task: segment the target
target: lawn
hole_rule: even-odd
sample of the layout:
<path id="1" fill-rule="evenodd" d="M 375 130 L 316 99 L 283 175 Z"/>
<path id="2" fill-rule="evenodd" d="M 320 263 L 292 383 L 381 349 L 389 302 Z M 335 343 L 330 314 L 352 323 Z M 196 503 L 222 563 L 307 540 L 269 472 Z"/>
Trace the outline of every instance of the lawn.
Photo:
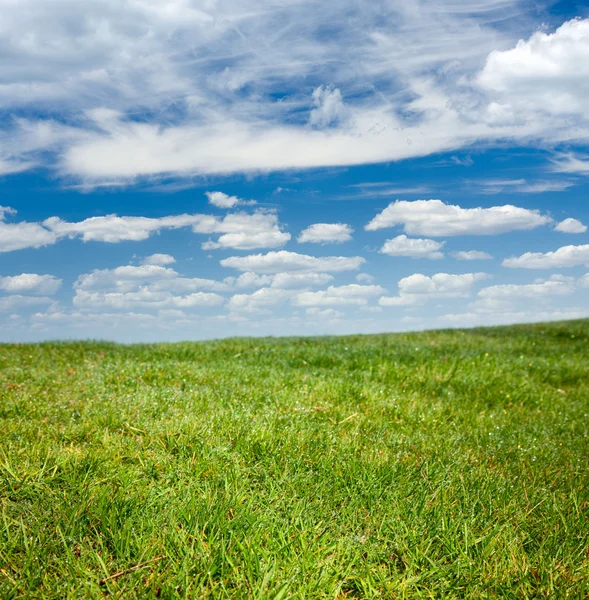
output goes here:
<path id="1" fill-rule="evenodd" d="M 321 338 L 237 339 L 211 342 L 125 346 L 98 342 L 0 346 L 0 598 L 270 598 L 581 598 L 589 595 L 589 321 L 568 322 L 459 331 Z"/>

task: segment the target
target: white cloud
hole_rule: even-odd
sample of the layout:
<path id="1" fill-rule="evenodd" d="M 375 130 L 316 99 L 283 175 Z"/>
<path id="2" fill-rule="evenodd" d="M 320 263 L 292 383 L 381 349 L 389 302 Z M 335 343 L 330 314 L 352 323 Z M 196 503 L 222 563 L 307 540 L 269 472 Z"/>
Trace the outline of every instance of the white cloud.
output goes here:
<path id="1" fill-rule="evenodd" d="M 233 296 L 229 301 L 228 306 L 230 310 L 254 313 L 261 312 L 265 312 L 268 308 L 277 306 L 292 296 L 293 292 L 281 289 L 266 288 L 262 288 L 251 294 L 238 294 Z"/>
<path id="2" fill-rule="evenodd" d="M 283 273 L 278 273 L 272 277 L 271 288 L 292 289 L 298 289 L 308 287 L 315 287 L 323 285 L 333 281 L 334 277 L 325 273 L 306 273 L 287 272 Z"/>
<path id="3" fill-rule="evenodd" d="M 349 225 L 340 223 L 318 223 L 310 226 L 301 232 L 297 240 L 300 243 L 319 243 L 323 244 L 330 243 L 341 243 L 349 241 L 352 239 L 351 235 L 354 231 Z"/>
<path id="4" fill-rule="evenodd" d="M 529 230 L 551 223 L 552 219 L 536 210 L 531 210 L 509 205 L 486 208 L 481 207 L 468 209 L 455 205 L 449 205 L 439 200 L 419 200 L 413 201 L 397 200 L 376 216 L 364 229 L 371 231 L 403 224 L 405 233 L 412 235 L 427 235 L 435 237 L 465 235 L 493 235 L 512 231 Z"/>
<path id="5" fill-rule="evenodd" d="M 541 180 L 530 182 L 525 179 L 517 179 L 513 180 L 507 179 L 496 179 L 494 180 L 482 180 L 474 182 L 481 188 L 481 193 L 486 194 L 497 194 L 506 192 L 515 193 L 535 193 L 533 194 L 552 192 L 559 192 L 567 190 L 575 185 L 574 181 L 562 180 Z"/>
<path id="6" fill-rule="evenodd" d="M 383 312 L 382 308 L 378 306 L 362 306 L 357 310 L 364 313 L 379 314 Z"/>
<path id="7" fill-rule="evenodd" d="M 260 287 L 268 286 L 272 288 L 287 289 L 297 289 L 320 286 L 328 283 L 333 280 L 333 276 L 325 273 L 304 273 L 290 272 L 278 273 L 274 275 L 261 275 L 251 272 L 246 272 L 239 276 L 234 283 L 234 287 L 238 289 Z"/>
<path id="8" fill-rule="evenodd" d="M 205 173 L 264 172 L 268 170 L 381 162 L 457 149 L 479 141 L 514 139 L 522 142 L 579 136 L 578 120 L 538 118 L 537 113 L 587 115 L 577 104 L 584 98 L 584 63 L 579 58 L 586 55 L 586 21 L 570 21 L 549 37 L 539 33 L 513 48 L 518 36 L 530 35 L 532 15 L 517 0 L 455 1 L 418 0 L 410 5 L 400 0 L 374 4 L 343 0 L 337 3 L 260 0 L 254 9 L 240 1 L 209 2 L 130 0 L 116 2 L 101 0 L 64 0 L 50 4 L 43 0 L 1 0 L 4 57 L 8 57 L 0 84 L 0 108 L 8 114 L 48 114 L 52 117 L 6 120 L 0 166 L 8 172 L 40 165 L 58 165 L 61 174 L 73 175 L 89 185 L 107 182 L 135 183 L 138 177 L 173 175 L 189 177 Z M 515 125 L 504 116 L 518 117 Z M 542 68 L 530 69 L 527 61 Z M 510 27 L 497 26 L 507 20 Z"/>
<path id="9" fill-rule="evenodd" d="M 401 294 L 422 294 L 453 297 L 468 296 L 473 286 L 476 282 L 484 280 L 490 277 L 485 273 L 473 273 L 459 274 L 437 273 L 430 277 L 420 274 L 415 274 L 399 280 L 399 289 Z"/>
<path id="10" fill-rule="evenodd" d="M 493 259 L 493 256 L 486 252 L 472 250 L 474 251 L 459 251 L 451 253 L 451 256 L 457 260 L 463 260 L 467 261 L 474 260 L 486 260 Z"/>
<path id="11" fill-rule="evenodd" d="M 430 277 L 422 274 L 414 274 L 400 280 L 398 284 L 399 290 L 399 295 L 395 297 L 382 297 L 379 302 L 379 306 L 406 306 L 423 303 L 432 298 L 453 298 L 470 297 L 474 284 L 490 277 L 485 273 L 473 273 L 459 274 L 437 273 Z"/>
<path id="12" fill-rule="evenodd" d="M 184 215 L 157 218 L 139 217 L 132 217 L 112 215 L 97 217 L 92 217 L 79 222 L 68 222 L 56 217 L 50 217 L 41 224 L 58 237 L 80 238 L 85 242 L 92 241 L 96 242 L 117 243 L 124 241 L 142 241 L 147 239 L 153 234 L 165 229 L 175 229 L 199 225 L 203 222 L 208 224 L 215 218 L 204 215 Z"/>
<path id="13" fill-rule="evenodd" d="M 561 222 L 556 225 L 555 230 L 559 232 L 577 234 L 586 232 L 588 228 L 580 221 L 576 219 L 572 218 L 567 218 Z"/>
<path id="14" fill-rule="evenodd" d="M 565 23 L 553 33 L 549 34 L 537 30 L 527 41 L 521 39 L 514 48 L 507 50 L 496 50 L 490 53 L 484 67 L 476 79 L 479 86 L 494 97 L 496 101 L 504 110 L 519 113 L 535 112 L 562 116 L 575 115 L 589 117 L 589 111 L 586 100 L 589 93 L 589 20 L 574 19 Z"/>
<path id="15" fill-rule="evenodd" d="M 21 309 L 47 304 L 53 304 L 54 302 L 50 297 L 41 297 L 17 295 L 8 295 L 10 296 L 0 297 L 0 311 L 4 312 L 11 311 L 17 311 Z"/>
<path id="16" fill-rule="evenodd" d="M 2 207 L 0 209 L 0 252 L 6 252 L 28 248 L 37 248 L 55 243 L 57 241 L 57 237 L 54 233 L 47 230 L 37 223 L 20 222 L 18 223 L 5 223 L 6 217 L 16 215 L 17 211 L 10 207 Z"/>
<path id="17" fill-rule="evenodd" d="M 252 272 L 245 272 L 235 279 L 234 283 L 234 287 L 238 289 L 256 288 L 260 288 L 268 285 L 273 281 L 273 276 L 269 275 L 260 275 L 256 273 Z"/>
<path id="18" fill-rule="evenodd" d="M 286 251 L 274 251 L 266 254 L 259 254 L 242 257 L 230 257 L 219 261 L 222 266 L 246 272 L 250 271 L 263 274 L 273 274 L 283 272 L 339 272 L 356 270 L 367 261 L 361 257 L 317 257 Z"/>
<path id="19" fill-rule="evenodd" d="M 95 270 L 87 274 L 80 275 L 75 284 L 75 289 L 92 290 L 101 290 L 130 291 L 138 289 L 142 285 L 156 281 L 169 280 L 177 280 L 178 274 L 175 270 L 158 265 L 130 266 L 121 266 L 114 269 Z"/>
<path id="20" fill-rule="evenodd" d="M 504 267 L 515 268 L 544 269 L 571 267 L 582 265 L 589 266 L 589 245 L 571 245 L 561 247 L 555 251 L 544 253 L 536 252 L 538 253 L 527 252 L 520 256 L 506 259 L 502 263 Z"/>
<path id="21" fill-rule="evenodd" d="M 386 240 L 380 251 L 380 253 L 392 256 L 399 256 L 415 258 L 441 259 L 445 256 L 441 250 L 446 242 L 437 242 L 431 239 L 409 238 L 404 234 L 392 239 Z"/>
<path id="22" fill-rule="evenodd" d="M 11 207 L 5 206 L 0 206 L 0 221 L 5 220 L 6 216 L 13 216 L 17 214 L 17 211 Z"/>
<path id="23" fill-rule="evenodd" d="M 43 275 L 23 273 L 22 275 L 12 276 L 0 277 L 0 290 L 12 294 L 24 294 L 53 295 L 58 291 L 62 284 L 62 280 L 50 275 Z"/>
<path id="24" fill-rule="evenodd" d="M 247 249 L 279 247 L 285 244 L 291 238 L 290 234 L 282 232 L 278 222 L 278 217 L 274 211 L 259 210 L 251 214 L 243 212 L 233 213 L 221 218 L 212 215 L 196 214 L 188 214 L 168 216 L 157 218 L 109 215 L 100 217 L 93 217 L 77 222 L 68 222 L 57 217 L 51 217 L 40 223 L 5 223 L 5 217 L 16 213 L 11 209 L 4 208 L 0 213 L 0 252 L 4 252 L 32 247 L 36 248 L 55 243 L 63 238 L 79 238 L 86 242 L 118 243 L 124 241 L 142 241 L 163 230 L 191 227 L 194 233 L 205 234 L 222 234 L 217 241 L 211 241 L 203 244 L 204 249 L 223 248 Z"/>
<path id="25" fill-rule="evenodd" d="M 18 160 L 0 160 L 0 177 L 2 176 L 24 172 L 36 166 L 36 162 L 30 162 Z"/>
<path id="26" fill-rule="evenodd" d="M 227 283 L 206 279 L 181 277 L 175 270 L 157 265 L 144 265 L 142 266 L 123 266 L 110 270 L 97 270 L 80 276 L 75 284 L 74 306 L 80 309 L 89 310 L 110 309 L 123 310 L 190 309 L 202 307 L 214 307 L 222 305 L 225 301 L 224 297 L 215 292 L 229 291 L 230 287 Z"/>
<path id="27" fill-rule="evenodd" d="M 231 233 L 220 236 L 216 242 L 209 241 L 202 244 L 202 250 L 210 250 L 223 248 L 228 249 L 250 250 L 260 248 L 271 248 L 280 247 L 287 243 L 290 239 L 291 235 L 277 230 L 254 233 L 241 232 L 239 233 Z"/>
<path id="28" fill-rule="evenodd" d="M 375 277 L 369 274 L 365 273 L 360 273 L 356 276 L 356 281 L 357 279 L 358 283 L 365 284 L 371 284 L 375 281 Z"/>
<path id="29" fill-rule="evenodd" d="M 553 160 L 553 170 L 556 172 L 569 173 L 583 175 L 589 174 L 589 157 L 585 156 L 580 157 L 572 153 L 562 154 L 556 156 Z"/>
<path id="30" fill-rule="evenodd" d="M 528 284 L 504 284 L 489 286 L 480 290 L 475 301 L 469 305 L 469 309 L 475 313 L 491 315 L 497 315 L 501 313 L 513 313 L 529 307 L 530 301 L 533 301 L 535 311 L 540 306 L 549 307 L 555 299 L 563 298 L 573 295 L 582 285 L 582 281 L 571 277 L 556 274 L 547 279 L 538 279 Z"/>
<path id="31" fill-rule="evenodd" d="M 375 285 L 365 285 L 351 284 L 343 286 L 331 286 L 324 290 L 313 292 L 302 292 L 293 298 L 293 304 L 300 307 L 315 306 L 346 305 L 365 305 L 368 298 L 381 295 L 386 292 L 383 287 Z"/>
<path id="32" fill-rule="evenodd" d="M 310 114 L 310 124 L 319 127 L 326 127 L 335 124 L 345 116 L 346 110 L 340 90 L 327 86 L 319 86 L 313 91 L 312 98 L 314 107 Z"/>
<path id="33" fill-rule="evenodd" d="M 310 307 L 305 310 L 305 312 L 308 317 L 320 319 L 339 319 L 343 317 L 345 313 L 329 308 L 325 309 L 321 309 L 317 307 Z"/>
<path id="34" fill-rule="evenodd" d="M 411 295 L 401 295 L 397 296 L 384 296 L 379 299 L 379 306 L 383 307 L 398 306 L 409 306 L 421 303 L 427 300 L 427 298 L 423 296 Z"/>
<path id="35" fill-rule="evenodd" d="M 170 292 L 142 289 L 135 292 L 89 292 L 82 289 L 77 289 L 73 301 L 74 307 L 93 310 L 105 308 L 109 309 L 128 310 L 136 308 L 148 309 L 214 307 L 221 305 L 226 301 L 223 297 L 215 293 L 197 292 L 184 296 L 175 296 Z"/>
<path id="36" fill-rule="evenodd" d="M 557 296 L 568 295 L 574 292 L 575 287 L 573 283 L 569 281 L 553 280 L 548 280 L 540 283 L 526 284 L 506 284 L 490 286 L 482 289 L 478 292 L 478 297 L 485 299 L 497 299 L 501 300 L 505 299 L 524 298 L 537 298 L 543 296 Z"/>
<path id="37" fill-rule="evenodd" d="M 81 275 L 75 283 L 75 288 L 80 290 L 93 291 L 133 292 L 148 288 L 153 291 L 161 292 L 162 291 L 184 293 L 203 290 L 218 291 L 227 291 L 231 287 L 226 283 L 209 279 L 181 277 L 174 269 L 156 265 L 133 266 L 129 265 L 118 267 L 114 269 L 95 270 L 90 273 Z"/>
<path id="38" fill-rule="evenodd" d="M 254 205 L 257 203 L 254 201 L 245 201 L 235 196 L 230 196 L 222 192 L 218 191 L 214 191 L 212 192 L 207 192 L 205 193 L 207 197 L 210 204 L 219 208 L 227 209 L 232 208 L 239 205 Z"/>
<path id="39" fill-rule="evenodd" d="M 164 266 L 176 263 L 175 257 L 167 254 L 156 253 L 147 257 L 142 260 L 142 265 L 149 265 Z"/>
<path id="40" fill-rule="evenodd" d="M 209 241 L 202 244 L 204 250 L 223 248 L 249 250 L 259 248 L 273 248 L 283 246 L 291 239 L 291 235 L 281 231 L 276 213 L 269 211 L 257 211 L 252 214 L 241 212 L 228 215 L 221 220 L 215 220 L 215 222 L 204 222 L 193 225 L 193 231 L 200 233 L 223 233 L 216 242 Z"/>

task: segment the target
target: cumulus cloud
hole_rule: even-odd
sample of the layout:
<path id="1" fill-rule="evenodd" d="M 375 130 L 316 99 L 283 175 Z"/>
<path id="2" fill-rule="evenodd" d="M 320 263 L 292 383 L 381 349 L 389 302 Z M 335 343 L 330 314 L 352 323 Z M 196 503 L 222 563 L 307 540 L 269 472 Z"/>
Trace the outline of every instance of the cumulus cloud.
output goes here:
<path id="1" fill-rule="evenodd" d="M 246 272 L 239 276 L 234 282 L 234 287 L 238 289 L 261 287 L 268 286 L 272 288 L 289 289 L 297 289 L 320 286 L 328 283 L 335 279 L 331 275 L 324 273 L 304 273 L 291 272 L 277 273 L 274 275 L 261 275 L 251 272 Z"/>
<path id="2" fill-rule="evenodd" d="M 188 309 L 220 306 L 225 302 L 225 298 L 217 293 L 227 291 L 231 288 L 227 283 L 207 279 L 182 277 L 173 269 L 157 265 L 143 265 L 141 266 L 122 266 L 114 269 L 96 270 L 80 276 L 74 285 L 75 291 L 73 302 L 77 308 L 87 310 L 110 309 L 122 310 L 149 309 Z"/>
<path id="3" fill-rule="evenodd" d="M 572 218 L 568 218 L 560 222 L 556 225 L 555 230 L 559 232 L 577 234 L 586 232 L 588 228 L 580 221 L 576 219 Z"/>
<path id="4" fill-rule="evenodd" d="M 297 240 L 300 243 L 318 243 L 322 244 L 331 243 L 341 243 L 349 241 L 352 239 L 351 235 L 354 231 L 349 225 L 340 223 L 329 224 L 327 223 L 318 223 L 310 226 L 301 232 Z"/>
<path id="5" fill-rule="evenodd" d="M 284 246 L 291 238 L 290 234 L 282 232 L 276 227 L 271 230 L 252 233 L 242 232 L 225 234 L 220 236 L 216 242 L 209 241 L 202 244 L 202 250 L 229 249 L 250 250 L 260 248 L 272 248 Z"/>
<path id="6" fill-rule="evenodd" d="M 252 313 L 266 312 L 268 308 L 277 306 L 293 295 L 293 292 L 288 290 L 267 288 L 262 288 L 251 294 L 237 294 L 232 297 L 227 305 L 229 309 L 235 311 L 240 311 Z"/>
<path id="7" fill-rule="evenodd" d="M 242 257 L 230 257 L 219 261 L 222 266 L 236 269 L 240 271 L 267 274 L 273 274 L 283 272 L 305 272 L 309 273 L 354 271 L 367 261 L 361 257 L 317 257 L 286 251 L 274 251 L 266 254 L 259 254 Z"/>
<path id="8" fill-rule="evenodd" d="M 520 40 L 513 49 L 505 50 L 496 50 L 490 53 L 482 70 L 476 78 L 476 83 L 495 98 L 495 102 L 506 111 L 521 112 L 535 112 L 557 115 L 574 115 L 589 116 L 586 99 L 589 92 L 589 20 L 574 19 L 563 24 L 552 33 L 536 32 L 527 40 Z"/>
<path id="9" fill-rule="evenodd" d="M 386 240 L 383 246 L 380 250 L 380 253 L 392 256 L 399 256 L 415 258 L 441 259 L 445 256 L 441 250 L 446 242 L 437 242 L 431 239 L 409 238 L 404 234 L 392 239 Z"/>
<path id="10" fill-rule="evenodd" d="M 239 198 L 235 196 L 230 196 L 222 192 L 218 191 L 211 192 L 207 192 L 205 193 L 207 197 L 210 204 L 216 207 L 225 209 L 229 209 L 239 205 L 254 205 L 257 203 L 254 201 L 246 201 Z"/>
<path id="11" fill-rule="evenodd" d="M 467 297 L 471 295 L 473 286 L 478 282 L 486 279 L 490 276 L 485 273 L 473 273 L 459 274 L 437 273 L 430 277 L 422 274 L 414 274 L 400 280 L 398 284 L 400 295 L 392 297 L 382 297 L 379 301 L 380 306 L 406 306 L 423 303 L 432 298 L 456 298 Z"/>
<path id="12" fill-rule="evenodd" d="M 258 210 L 253 213 L 240 212 L 229 214 L 222 218 L 204 214 L 189 214 L 175 215 L 156 218 L 112 215 L 93 217 L 77 222 L 69 222 L 54 216 L 47 219 L 41 223 L 6 223 L 4 219 L 8 215 L 14 215 L 14 211 L 5 208 L 0 213 L 0 251 L 10 251 L 32 247 L 36 248 L 55 243 L 63 238 L 80 239 L 85 242 L 94 242 L 117 243 L 124 241 L 142 241 L 163 230 L 172 230 L 190 227 L 195 234 L 222 234 L 217 240 L 203 243 L 204 249 L 223 248 L 247 249 L 280 247 L 291 238 L 290 234 L 282 232 L 275 211 Z"/>
<path id="13" fill-rule="evenodd" d="M 219 291 L 227 291 L 231 287 L 226 283 L 209 279 L 181 277 L 176 270 L 158 265 L 149 265 L 135 266 L 127 265 L 113 269 L 95 270 L 90 273 L 79 276 L 75 284 L 76 289 L 88 291 L 102 291 L 125 292 L 138 291 L 147 287 L 152 291 L 189 292 L 204 290 Z"/>
<path id="14" fill-rule="evenodd" d="M 509 205 L 486 208 L 479 207 L 470 209 L 446 204 L 440 200 L 419 200 L 413 201 L 397 200 L 376 216 L 364 229 L 371 231 L 402 225 L 408 235 L 427 235 L 435 237 L 465 235 L 492 235 L 514 231 L 529 230 L 551 223 L 552 219 L 536 210 L 531 210 Z"/>
<path id="15" fill-rule="evenodd" d="M 68 222 L 56 217 L 50 217 L 41 224 L 58 238 L 80 238 L 85 242 L 95 242 L 118 243 L 122 241 L 142 241 L 147 239 L 154 233 L 167 229 L 176 229 L 200 225 L 204 222 L 208 224 L 215 220 L 214 217 L 209 217 L 205 215 L 184 215 L 157 218 L 139 217 L 132 217 L 112 215 L 97 217 L 92 217 L 79 222 Z"/>
<path id="16" fill-rule="evenodd" d="M 0 221 L 4 220 L 7 216 L 12 216 L 17 214 L 17 211 L 11 207 L 5 206 L 0 206 Z"/>
<path id="17" fill-rule="evenodd" d="M 282 232 L 278 222 L 278 218 L 274 211 L 257 211 L 252 214 L 241 212 L 227 215 L 221 220 L 215 220 L 215 222 L 203 222 L 193 225 L 193 231 L 199 233 L 224 233 L 215 242 L 211 241 L 201 244 L 204 250 L 223 248 L 247 250 L 259 248 L 271 248 L 280 247 L 287 243 L 292 237 L 289 233 Z"/>
<path id="18" fill-rule="evenodd" d="M 252 272 L 246 272 L 234 279 L 233 284 L 236 289 L 260 288 L 268 285 L 273 281 L 273 276 L 269 275 L 262 275 Z"/>
<path id="19" fill-rule="evenodd" d="M 10 294 L 24 294 L 47 295 L 53 295 L 59 290 L 62 284 L 62 280 L 50 275 L 43 275 L 24 273 L 19 275 L 13 276 L 0 277 L 0 290 Z"/>
<path id="20" fill-rule="evenodd" d="M 559 296 L 572 294 L 575 288 L 574 282 L 569 280 L 549 280 L 538 283 L 526 284 L 506 284 L 490 286 L 482 289 L 478 292 L 478 297 L 486 299 L 494 299 L 537 298 L 541 296 Z"/>
<path id="21" fill-rule="evenodd" d="M 275 288 L 290 289 L 298 289 L 308 287 L 314 287 L 321 286 L 333 281 L 334 277 L 325 273 L 290 273 L 287 272 L 283 273 L 278 273 L 272 277 L 271 287 Z"/>
<path id="22" fill-rule="evenodd" d="M 476 282 L 484 280 L 490 277 L 485 273 L 473 273 L 459 274 L 437 273 L 430 277 L 420 274 L 415 274 L 399 280 L 399 289 L 402 294 L 426 294 L 430 295 L 455 297 L 468 295 Z"/>
<path id="23" fill-rule="evenodd" d="M 386 292 L 381 286 L 373 285 L 365 285 L 352 284 L 343 286 L 331 286 L 326 289 L 315 292 L 302 292 L 293 298 L 293 304 L 301 307 L 314 306 L 347 305 L 354 305 L 359 306 L 367 304 L 367 300 L 372 297 L 381 295 Z"/>
<path id="24" fill-rule="evenodd" d="M 518 257 L 513 257 L 505 259 L 502 264 L 506 267 L 513 268 L 544 269 L 571 267 L 582 265 L 589 266 L 589 245 L 568 245 L 547 253 L 535 252 L 527 252 Z"/>
<path id="25" fill-rule="evenodd" d="M 492 255 L 486 252 L 473 250 L 474 251 L 459 251 L 451 253 L 451 256 L 457 260 L 463 260 L 467 261 L 474 260 L 488 260 L 493 259 Z"/>
<path id="26" fill-rule="evenodd" d="M 13 311 L 18 311 L 22 309 L 47 304 L 53 304 L 54 302 L 51 298 L 47 297 L 27 296 L 20 295 L 9 295 L 4 297 L 0 297 L 0 311 L 4 312 Z"/>
<path id="27" fill-rule="evenodd" d="M 213 307 L 220 306 L 225 302 L 225 298 L 215 293 L 197 292 L 183 296 L 174 296 L 171 292 L 159 291 L 152 291 L 148 289 L 141 289 L 135 292 L 90 292 L 77 288 L 73 301 L 74 306 L 81 309 L 108 309 L 129 310 L 138 308 L 147 309 Z"/>
<path id="28" fill-rule="evenodd" d="M 379 286 L 365 286 L 352 284 L 344 286 L 331 286 L 324 290 L 316 291 L 299 291 L 295 289 L 287 289 L 267 287 L 259 289 L 251 294 L 236 294 L 230 300 L 228 306 L 230 310 L 254 313 L 267 313 L 269 308 L 273 308 L 288 302 L 293 306 L 302 307 L 345 306 L 359 306 L 366 305 L 369 298 L 383 294 L 385 290 Z"/>
<path id="29" fill-rule="evenodd" d="M 478 315 L 492 323 L 497 318 L 501 318 L 509 314 L 521 314 L 529 308 L 531 301 L 534 309 L 530 312 L 537 312 L 541 306 L 543 311 L 550 308 L 554 301 L 570 297 L 582 287 L 582 279 L 555 274 L 546 279 L 537 279 L 533 283 L 517 284 L 500 284 L 482 288 L 478 293 L 475 301 L 467 306 L 471 315 Z"/>
<path id="30" fill-rule="evenodd" d="M 142 260 L 142 265 L 149 265 L 164 266 L 176 263 L 176 261 L 174 257 L 170 255 L 166 254 L 157 253 L 146 257 Z"/>
<path id="31" fill-rule="evenodd" d="M 8 252 L 28 248 L 38 248 L 53 244 L 58 240 L 56 234 L 44 228 L 38 223 L 21 222 L 15 223 L 6 223 L 6 217 L 17 215 L 17 211 L 9 207 L 0 207 L 0 252 Z"/>

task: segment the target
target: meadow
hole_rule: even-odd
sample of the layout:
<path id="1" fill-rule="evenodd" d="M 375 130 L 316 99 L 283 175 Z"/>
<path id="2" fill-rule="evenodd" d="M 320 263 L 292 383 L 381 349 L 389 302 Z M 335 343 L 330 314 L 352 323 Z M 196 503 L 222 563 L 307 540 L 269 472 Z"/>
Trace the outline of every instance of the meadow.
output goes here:
<path id="1" fill-rule="evenodd" d="M 470 330 L 345 337 L 238 339 L 209 342 L 126 346 L 92 341 L 0 346 L 0 598 L 249 598 L 253 599 L 378 598 L 589 598 L 589 321 L 567 322 Z"/>

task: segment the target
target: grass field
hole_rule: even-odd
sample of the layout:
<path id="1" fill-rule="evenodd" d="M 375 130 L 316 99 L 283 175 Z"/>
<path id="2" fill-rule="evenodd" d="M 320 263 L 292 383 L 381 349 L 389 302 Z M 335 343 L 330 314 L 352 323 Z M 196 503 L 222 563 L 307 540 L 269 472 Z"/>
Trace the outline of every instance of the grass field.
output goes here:
<path id="1" fill-rule="evenodd" d="M 4 598 L 176 598 L 581 598 L 589 595 L 589 321 L 474 330 L 333 338 L 224 340 L 218 342 L 123 346 L 105 343 L 56 343 L 0 346 L 0 596 Z"/>

